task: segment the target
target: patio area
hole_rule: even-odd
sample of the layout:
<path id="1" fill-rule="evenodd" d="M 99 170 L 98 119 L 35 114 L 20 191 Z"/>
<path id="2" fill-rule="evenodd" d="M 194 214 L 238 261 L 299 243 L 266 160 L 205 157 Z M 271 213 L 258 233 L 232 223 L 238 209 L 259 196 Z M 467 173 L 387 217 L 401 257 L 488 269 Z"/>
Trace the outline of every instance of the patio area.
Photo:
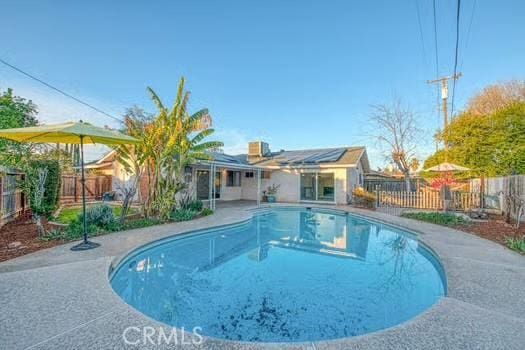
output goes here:
<path id="1" fill-rule="evenodd" d="M 102 246 L 93 250 L 81 252 L 70 252 L 71 243 L 23 256 L 0 264 L 0 324 L 2 333 L 0 348 L 5 349 L 128 349 L 139 347 L 124 344 L 122 333 L 128 327 L 165 327 L 167 335 L 170 329 L 129 307 L 113 291 L 108 280 L 108 270 L 126 253 L 149 242 L 194 230 L 241 222 L 252 218 L 255 201 L 217 201 L 216 214 L 190 221 L 138 229 L 92 238 Z M 495 243 L 452 229 L 385 214 L 341 206 L 322 206 L 339 209 L 414 231 L 419 234 L 419 239 L 433 249 L 441 260 L 447 275 L 448 295 L 427 311 L 412 320 L 386 330 L 352 338 L 311 343 L 271 344 L 234 342 L 207 338 L 201 346 L 180 345 L 180 348 L 225 349 L 273 349 L 285 347 L 293 349 L 522 349 L 525 338 L 525 303 L 525 257 Z M 140 348 L 163 349 L 162 346 L 140 343 Z"/>

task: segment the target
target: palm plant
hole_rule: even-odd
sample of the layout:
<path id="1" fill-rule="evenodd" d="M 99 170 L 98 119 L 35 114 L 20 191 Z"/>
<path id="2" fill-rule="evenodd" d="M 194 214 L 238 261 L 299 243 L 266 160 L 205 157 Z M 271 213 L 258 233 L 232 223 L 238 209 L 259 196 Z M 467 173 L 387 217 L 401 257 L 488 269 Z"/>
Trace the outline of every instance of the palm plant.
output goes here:
<path id="1" fill-rule="evenodd" d="M 175 205 L 175 195 L 186 187 L 184 180 L 184 168 L 199 159 L 209 159 L 207 151 L 223 146 L 221 142 L 204 140 L 215 132 L 211 127 L 212 120 L 207 109 L 203 109 L 193 114 L 188 113 L 187 106 L 190 94 L 184 89 L 185 79 L 181 77 L 175 102 L 171 109 L 167 109 L 153 89 L 148 87 L 148 91 L 152 100 L 158 109 L 158 115 L 151 121 L 137 125 L 136 121 L 130 122 L 130 135 L 138 138 L 142 141 L 136 146 L 123 146 L 121 154 L 134 165 L 129 168 L 140 169 L 148 179 L 148 193 L 144 203 L 144 214 L 148 216 L 154 213 L 163 219 L 168 218 Z M 133 148 L 134 158 L 128 151 Z"/>
<path id="2" fill-rule="evenodd" d="M 127 145 L 123 144 L 116 147 L 118 161 L 122 166 L 125 172 L 131 176 L 130 181 L 120 184 L 119 188 L 123 194 L 123 200 L 120 221 L 123 222 L 128 212 L 132 201 L 136 194 L 138 193 L 140 201 L 141 193 L 137 191 L 145 168 L 144 165 L 148 157 L 148 152 L 147 145 L 142 138 L 145 133 L 147 122 L 132 115 L 128 115 L 124 117 L 124 128 L 123 132 L 143 141 L 135 145 Z"/>

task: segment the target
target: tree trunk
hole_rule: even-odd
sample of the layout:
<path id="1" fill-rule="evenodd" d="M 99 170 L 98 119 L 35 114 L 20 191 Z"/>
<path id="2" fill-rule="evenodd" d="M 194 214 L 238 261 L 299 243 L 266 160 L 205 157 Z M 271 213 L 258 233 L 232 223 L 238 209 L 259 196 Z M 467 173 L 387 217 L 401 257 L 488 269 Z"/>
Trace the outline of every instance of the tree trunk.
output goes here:
<path id="1" fill-rule="evenodd" d="M 512 206 L 511 200 L 512 202 L 510 195 L 506 195 L 505 198 L 506 207 L 505 210 L 505 221 L 508 225 L 509 224 L 511 223 L 511 204 Z"/>
<path id="2" fill-rule="evenodd" d="M 36 224 L 38 237 L 43 237 L 45 234 L 45 230 L 43 224 L 42 225 L 41 215 L 37 214 L 34 214 L 33 217 L 35 224 Z"/>
<path id="3" fill-rule="evenodd" d="M 410 192 L 411 190 L 410 176 L 409 173 L 405 173 L 404 175 L 405 179 L 405 187 L 407 192 Z"/>
<path id="4" fill-rule="evenodd" d="M 519 229 L 520 227 L 521 218 L 524 212 L 524 207 L 521 203 L 517 210 L 516 225 L 516 229 Z"/>

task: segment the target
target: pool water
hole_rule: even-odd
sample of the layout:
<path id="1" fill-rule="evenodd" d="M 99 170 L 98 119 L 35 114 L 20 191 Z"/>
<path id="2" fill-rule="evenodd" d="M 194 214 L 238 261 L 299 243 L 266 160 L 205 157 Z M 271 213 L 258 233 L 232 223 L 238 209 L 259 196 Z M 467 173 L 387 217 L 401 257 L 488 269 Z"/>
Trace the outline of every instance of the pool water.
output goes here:
<path id="1" fill-rule="evenodd" d="M 390 327 L 412 318 L 430 307 L 445 295 L 446 287 L 441 265 L 411 234 L 355 216 L 334 211 L 297 209 L 275 209 L 256 215 L 249 223 L 214 230 L 169 240 L 131 255 L 120 264 L 112 276 L 111 283 L 115 291 L 130 305 L 151 317 L 172 326 L 187 329 L 201 327 L 203 335 L 222 339 L 264 342 L 295 342 L 333 339 L 360 335 Z"/>

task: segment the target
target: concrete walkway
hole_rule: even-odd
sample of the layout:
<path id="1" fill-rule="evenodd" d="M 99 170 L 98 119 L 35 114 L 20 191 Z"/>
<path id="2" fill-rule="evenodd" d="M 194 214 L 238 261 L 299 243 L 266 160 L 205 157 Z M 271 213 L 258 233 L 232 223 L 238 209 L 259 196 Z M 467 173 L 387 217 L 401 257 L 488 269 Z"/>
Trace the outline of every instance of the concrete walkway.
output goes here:
<path id="1" fill-rule="evenodd" d="M 285 347 L 294 349 L 525 349 L 525 257 L 492 242 L 459 231 L 385 214 L 343 207 L 338 208 L 419 232 L 419 238 L 438 254 L 445 268 L 448 280 L 448 295 L 426 312 L 411 320 L 386 330 L 362 336 L 332 341 L 296 344 L 265 344 L 232 342 L 206 338 L 202 345 L 159 346 L 141 342 L 135 346 L 126 344 L 121 336 L 126 327 L 162 327 L 168 335 L 170 329 L 138 312 L 126 304 L 113 292 L 108 280 L 108 272 L 112 263 L 134 248 L 155 240 L 197 229 L 240 222 L 251 218 L 252 202 L 218 208 L 214 215 L 188 222 L 169 224 L 107 235 L 93 239 L 101 244 L 101 248 L 83 252 L 71 252 L 69 244 L 41 251 L 0 264 L 0 349 L 159 349 L 170 348 L 231 349 L 273 349 Z"/>

